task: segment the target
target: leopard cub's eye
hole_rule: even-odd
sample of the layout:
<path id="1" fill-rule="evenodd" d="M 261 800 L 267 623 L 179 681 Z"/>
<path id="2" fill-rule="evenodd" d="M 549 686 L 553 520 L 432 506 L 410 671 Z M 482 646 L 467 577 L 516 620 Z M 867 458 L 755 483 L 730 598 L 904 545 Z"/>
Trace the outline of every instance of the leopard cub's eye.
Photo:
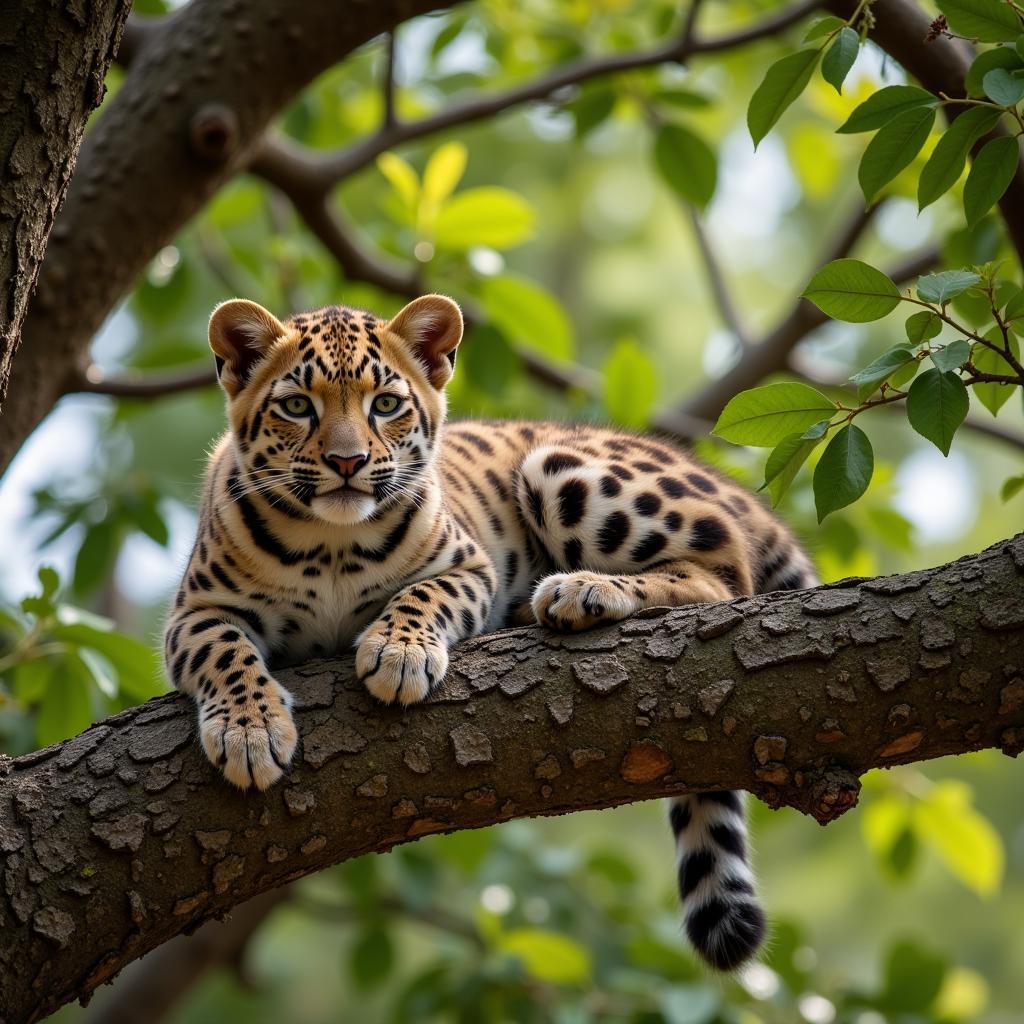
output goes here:
<path id="1" fill-rule="evenodd" d="M 294 416 L 308 416 L 312 414 L 313 410 L 313 406 L 311 401 L 308 397 L 300 395 L 293 395 L 285 398 L 281 401 L 281 405 L 288 414 Z"/>
<path id="2" fill-rule="evenodd" d="M 391 394 L 383 394 L 377 396 L 373 401 L 371 408 L 373 412 L 384 415 L 388 415 L 394 413 L 399 407 L 401 402 L 398 396 Z"/>

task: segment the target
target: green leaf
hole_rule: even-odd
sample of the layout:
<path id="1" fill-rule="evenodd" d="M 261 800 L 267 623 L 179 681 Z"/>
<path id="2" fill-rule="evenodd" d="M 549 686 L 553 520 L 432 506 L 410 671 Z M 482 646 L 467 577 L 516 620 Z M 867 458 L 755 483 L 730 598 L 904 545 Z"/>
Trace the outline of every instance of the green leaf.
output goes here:
<path id="1" fill-rule="evenodd" d="M 517 275 L 506 274 L 483 279 L 480 284 L 480 298 L 492 322 L 505 336 L 518 345 L 538 352 L 557 361 L 565 361 L 573 358 L 574 346 L 572 326 L 561 304 L 548 292 L 532 280 Z"/>
<path id="2" fill-rule="evenodd" d="M 92 706 L 89 691 L 93 683 L 92 674 L 76 653 L 69 653 L 54 664 L 51 678 L 42 699 L 36 719 L 36 737 L 40 746 L 46 746 L 69 738 L 89 727 L 93 720 Z"/>
<path id="3" fill-rule="evenodd" d="M 606 87 L 598 87 L 587 90 L 574 102 L 568 107 L 575 120 L 576 138 L 582 139 L 607 119 L 614 112 L 618 97 L 616 90 Z"/>
<path id="4" fill-rule="evenodd" d="M 836 16 L 829 15 L 821 18 L 812 23 L 804 37 L 802 42 L 809 42 L 830 34 L 843 27 L 845 24 L 844 20 Z"/>
<path id="5" fill-rule="evenodd" d="M 581 986 L 588 984 L 591 973 L 591 962 L 588 950 L 574 940 L 564 935 L 543 929 L 523 927 L 512 930 L 500 936 L 497 942 L 498 952 L 520 960 L 530 976 L 538 980 L 559 985 Z"/>
<path id="6" fill-rule="evenodd" d="M 747 113 L 747 123 L 755 148 L 776 123 L 784 112 L 800 95 L 808 83 L 818 61 L 820 51 L 816 49 L 806 49 L 787 55 L 772 65 L 751 98 Z"/>
<path id="7" fill-rule="evenodd" d="M 1007 301 L 1002 312 L 1002 318 L 1004 322 L 1010 329 L 1019 334 L 1024 333 L 1024 288 L 1017 288 L 1015 292 Z"/>
<path id="8" fill-rule="evenodd" d="M 73 586 L 76 593 L 83 596 L 92 593 L 105 579 L 112 568 L 120 540 L 120 532 L 113 520 L 107 519 L 88 528 L 76 559 L 73 577 Z"/>
<path id="9" fill-rule="evenodd" d="M 917 344 L 927 341 L 939 335 L 942 329 L 942 321 L 936 313 L 928 310 L 924 310 L 910 315 L 905 324 L 906 335 L 910 343 Z"/>
<path id="10" fill-rule="evenodd" d="M 964 208 L 968 226 L 973 226 L 1003 195 L 1016 173 L 1019 157 L 1019 145 L 1015 137 L 1000 137 L 987 142 L 974 160 L 964 188 Z"/>
<path id="11" fill-rule="evenodd" d="M 981 373 L 1003 375 L 1010 375 L 1015 372 L 1012 367 L 1000 354 L 985 346 L 976 343 L 972 355 L 972 362 L 976 370 Z M 973 385 L 972 390 L 985 407 L 995 416 L 1013 393 L 1015 389 L 1014 385 L 991 382 Z M 992 328 L 983 336 L 1000 346 L 1004 343 L 999 328 Z M 1010 335 L 1010 350 L 1014 357 L 1019 359 L 1020 347 L 1016 337 Z"/>
<path id="12" fill-rule="evenodd" d="M 11 690 L 17 700 L 26 705 L 37 704 L 43 697 L 53 674 L 55 663 L 53 659 L 45 657 L 18 662 L 13 668 Z"/>
<path id="13" fill-rule="evenodd" d="M 420 205 L 432 212 L 437 210 L 451 195 L 463 176 L 469 154 L 463 143 L 451 142 L 443 145 L 433 152 L 428 160 L 424 170 L 422 182 Z"/>
<path id="14" fill-rule="evenodd" d="M 1000 492 L 1001 499 L 1004 503 L 1009 501 L 1024 489 L 1024 474 L 1005 479 Z"/>
<path id="15" fill-rule="evenodd" d="M 803 433 L 792 433 L 779 442 L 769 455 L 765 465 L 765 479 L 759 490 L 767 489 L 771 497 L 773 506 L 777 506 L 791 485 L 793 480 L 810 454 L 826 434 L 829 420 L 822 420 Z"/>
<path id="16" fill-rule="evenodd" d="M 917 284 L 917 295 L 921 300 L 944 305 L 953 298 L 979 283 L 981 279 L 978 274 L 964 270 L 950 270 L 931 274 L 920 277 Z"/>
<path id="17" fill-rule="evenodd" d="M 982 86 L 985 93 L 992 101 L 1004 107 L 1010 108 L 1016 106 L 1024 96 L 1024 80 L 1014 76 L 1005 68 L 995 68 L 984 75 Z"/>
<path id="18" fill-rule="evenodd" d="M 351 973 L 358 987 L 365 991 L 376 987 L 383 983 L 392 971 L 395 956 L 394 945 L 390 934 L 383 926 L 375 925 L 366 928 L 358 935 L 351 949 L 350 956 Z"/>
<path id="19" fill-rule="evenodd" d="M 934 351 L 930 355 L 932 362 L 940 371 L 947 372 L 959 369 L 966 362 L 970 355 L 971 346 L 965 339 L 958 339 L 943 347 Z"/>
<path id="20" fill-rule="evenodd" d="M 988 72 L 996 68 L 1003 68 L 1009 70 L 1014 70 L 1024 67 L 1024 62 L 1012 48 L 1001 46 L 983 52 L 976 57 L 970 67 L 965 78 L 965 85 L 967 93 L 970 97 L 980 98 L 984 96 L 984 89 L 983 85 L 984 77 Z"/>
<path id="21" fill-rule="evenodd" d="M 498 249 L 510 248 L 530 238 L 534 234 L 535 212 L 530 203 L 516 193 L 494 185 L 464 190 L 452 197 L 439 211 L 434 228 L 434 241 L 439 249 L 461 250 L 477 246 L 488 246 Z"/>
<path id="22" fill-rule="evenodd" d="M 906 405 L 907 417 L 912 427 L 922 436 L 934 443 L 944 455 L 948 455 L 953 436 L 966 416 L 969 406 L 969 396 L 961 379 L 954 373 L 931 368 L 916 379 L 909 391 Z"/>
<path id="23" fill-rule="evenodd" d="M 897 116 L 883 126 L 869 143 L 862 157 L 858 171 L 858 177 L 865 199 L 870 203 L 882 188 L 913 161 L 927 139 L 935 120 L 936 114 L 935 107 L 914 107 Z"/>
<path id="24" fill-rule="evenodd" d="M 915 377 L 921 365 L 919 361 L 915 359 L 904 367 L 893 373 L 888 379 L 888 384 L 893 388 L 901 388 Z"/>
<path id="25" fill-rule="evenodd" d="M 861 261 L 849 257 L 830 262 L 816 273 L 802 294 L 833 319 L 857 323 L 877 320 L 891 312 L 900 302 L 900 294 L 895 284 L 882 272 Z"/>
<path id="26" fill-rule="evenodd" d="M 894 944 L 889 953 L 885 971 L 885 987 L 878 1000 L 884 1009 L 903 1013 L 924 1012 L 930 1007 L 941 989 L 946 970 L 944 960 L 909 941 L 902 941 Z"/>
<path id="27" fill-rule="evenodd" d="M 841 94 L 843 83 L 855 61 L 860 47 L 860 37 L 857 31 L 845 25 L 838 34 L 822 60 L 822 77 Z"/>
<path id="28" fill-rule="evenodd" d="M 862 402 L 868 397 L 886 380 L 896 371 L 914 358 L 911 350 L 905 347 L 899 346 L 891 349 L 881 355 L 865 368 L 850 378 L 850 383 L 857 385 L 858 400 Z"/>
<path id="29" fill-rule="evenodd" d="M 665 124 L 657 132 L 654 147 L 655 162 L 664 180 L 684 199 L 702 209 L 708 204 L 715 190 L 717 178 L 717 159 L 715 153 L 702 138 L 684 126 L 677 124 Z"/>
<path id="30" fill-rule="evenodd" d="M 916 86 L 894 85 L 879 90 L 858 106 L 843 125 L 836 132 L 844 134 L 851 134 L 880 129 L 894 118 L 911 110 L 924 106 L 934 107 L 939 102 L 934 95 Z"/>
<path id="31" fill-rule="evenodd" d="M 936 200 L 954 185 L 963 171 L 969 152 L 975 141 L 990 130 L 1000 118 L 1000 112 L 989 107 L 972 107 L 959 116 L 942 135 L 921 171 L 918 190 L 919 211 L 923 209 Z"/>
<path id="32" fill-rule="evenodd" d="M 385 152 L 378 156 L 376 162 L 378 168 L 391 185 L 399 199 L 407 220 L 411 223 L 414 219 L 419 204 L 420 186 L 419 179 L 413 167 L 395 153 Z"/>
<path id="33" fill-rule="evenodd" d="M 874 464 L 873 452 L 869 439 L 858 426 L 850 424 L 840 430 L 831 440 L 819 460 L 814 472 L 813 485 L 817 518 L 819 523 L 830 513 L 847 506 L 858 499 L 866 490 L 873 474 Z"/>
<path id="34" fill-rule="evenodd" d="M 914 822 L 918 833 L 937 852 L 947 868 L 966 886 L 983 898 L 994 896 L 1001 883 L 1004 869 L 1005 856 L 1001 838 L 990 822 L 971 805 L 971 791 L 968 785 L 960 781 L 949 780 L 935 783 L 923 798 L 916 802 L 913 809 Z"/>
<path id="35" fill-rule="evenodd" d="M 677 88 L 655 90 L 651 95 L 651 99 L 655 102 L 683 109 L 704 109 L 711 105 L 712 101 L 706 94 L 687 89 Z"/>
<path id="36" fill-rule="evenodd" d="M 62 621 L 52 629 L 53 638 L 63 643 L 96 651 L 111 664 L 117 674 L 119 691 L 134 702 L 141 702 L 164 691 L 160 673 L 160 661 L 154 649 L 136 638 L 108 629 L 103 629 L 83 621 Z"/>
<path id="37" fill-rule="evenodd" d="M 759 447 L 775 447 L 789 435 L 805 431 L 835 414 L 835 406 L 826 396 L 804 384 L 789 382 L 762 386 L 742 392 L 729 401 L 716 423 L 713 432 L 727 441 Z"/>
<path id="38" fill-rule="evenodd" d="M 650 358 L 634 339 L 626 338 L 617 343 L 604 367 L 604 392 L 605 404 L 612 421 L 626 426 L 639 428 L 648 425 L 658 394 L 658 372 Z"/>
<path id="39" fill-rule="evenodd" d="M 1000 0 L 937 0 L 938 9 L 947 17 L 950 28 L 956 33 L 983 42 L 994 42 L 1013 41 L 1021 31 L 1021 22 L 1010 6 Z"/>

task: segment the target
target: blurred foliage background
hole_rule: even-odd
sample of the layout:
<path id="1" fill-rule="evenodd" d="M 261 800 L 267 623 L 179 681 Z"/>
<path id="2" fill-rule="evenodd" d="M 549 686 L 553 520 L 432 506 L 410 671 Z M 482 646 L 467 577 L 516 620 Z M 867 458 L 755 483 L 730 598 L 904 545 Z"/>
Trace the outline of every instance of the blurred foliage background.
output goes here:
<path id="1" fill-rule="evenodd" d="M 757 866 L 774 931 L 765 959 L 734 980 L 708 976 L 682 945 L 669 838 L 659 807 L 643 805 L 429 839 L 295 883 L 235 963 L 217 966 L 167 1012 L 177 1024 L 232 1020 L 317 1024 L 328 1021 L 779 1022 L 980 1022 L 1006 1024 L 1024 1017 L 1024 822 L 1017 765 L 992 752 L 869 776 L 860 808 L 823 831 L 793 812 L 752 807 Z M 600 78 L 556 98 L 406 144 L 344 182 L 330 199 L 383 263 L 416 267 L 425 288 L 451 293 L 477 312 L 449 392 L 453 415 L 601 419 L 638 428 L 730 367 L 742 349 L 711 290 L 700 238 L 710 247 L 743 329 L 755 341 L 790 310 L 836 234 L 864 205 L 853 171 L 867 140 L 834 130 L 879 85 L 905 82 L 902 71 L 871 46 L 863 48 L 841 94 L 818 77 L 755 152 L 743 118 L 766 67 L 799 43 L 810 22 L 736 51 Z M 164 690 L 154 646 L 165 602 L 191 544 L 204 455 L 224 425 L 221 394 L 210 386 L 148 399 L 71 396 L 44 423 L 0 487 L 0 751 L 15 755 L 72 735 L 99 718 Z M 251 296 L 281 315 L 337 301 L 390 314 L 405 300 L 371 283 L 348 279 L 282 196 L 253 176 L 232 183 L 160 254 L 94 343 L 96 369 L 112 377 L 210 365 L 205 326 L 212 305 L 233 295 Z M 808 473 L 798 476 L 781 510 L 807 543 L 825 580 L 925 567 L 977 550 L 1020 529 L 1024 494 L 1000 498 L 1002 480 L 1020 471 L 1020 449 L 963 429 L 947 459 L 898 417 L 881 411 L 863 421 L 878 462 L 864 499 L 816 525 Z M 503 89 L 582 55 L 649 48 L 679 28 L 678 4 L 661 0 L 483 0 L 403 25 L 396 48 L 396 113 L 412 120 L 475 91 Z M 996 215 L 965 229 L 957 187 L 919 216 L 912 196 L 933 136 L 914 165 L 894 179 L 855 253 L 883 269 L 934 245 L 944 267 L 1004 259 L 1020 278 Z M 280 118 L 280 131 L 314 149 L 333 150 L 372 131 L 384 113 L 380 80 L 387 44 L 378 40 L 321 78 Z M 829 323 L 800 342 L 795 359 L 824 381 L 843 380 L 902 337 L 902 325 L 890 318 L 865 326 Z M 764 454 L 701 439 L 699 453 L 756 488 Z M 778 9 L 770 0 L 706 5 L 701 28 L 726 31 Z M 523 362 L 534 351 L 581 385 L 567 390 L 538 384 Z M 59 1020 L 103 1019 L 105 991 L 90 1009 L 66 1008 Z M 1000 424 L 1019 429 L 1024 418 L 1019 400 L 1000 410 Z"/>

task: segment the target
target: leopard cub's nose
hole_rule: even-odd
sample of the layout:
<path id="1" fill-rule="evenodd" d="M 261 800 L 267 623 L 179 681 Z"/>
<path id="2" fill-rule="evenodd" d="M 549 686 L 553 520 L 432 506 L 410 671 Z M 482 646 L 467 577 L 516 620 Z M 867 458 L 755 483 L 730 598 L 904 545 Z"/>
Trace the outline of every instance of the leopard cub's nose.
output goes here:
<path id="1" fill-rule="evenodd" d="M 333 452 L 324 456 L 325 461 L 340 475 L 347 478 L 352 476 L 368 462 L 368 453 L 361 453 L 353 455 L 340 455 Z"/>

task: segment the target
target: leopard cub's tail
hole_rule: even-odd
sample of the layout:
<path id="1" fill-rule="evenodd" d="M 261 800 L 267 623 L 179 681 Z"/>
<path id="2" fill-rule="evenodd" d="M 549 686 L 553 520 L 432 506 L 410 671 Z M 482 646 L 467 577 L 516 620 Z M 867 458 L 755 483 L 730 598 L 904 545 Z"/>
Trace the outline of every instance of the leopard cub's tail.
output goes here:
<path id="1" fill-rule="evenodd" d="M 731 790 L 682 796 L 669 801 L 669 819 L 677 841 L 679 893 L 683 902 L 686 932 L 697 952 L 710 966 L 723 971 L 733 970 L 755 954 L 764 941 L 767 920 L 755 894 L 753 874 L 747 861 L 746 824 L 743 794 Z"/>

